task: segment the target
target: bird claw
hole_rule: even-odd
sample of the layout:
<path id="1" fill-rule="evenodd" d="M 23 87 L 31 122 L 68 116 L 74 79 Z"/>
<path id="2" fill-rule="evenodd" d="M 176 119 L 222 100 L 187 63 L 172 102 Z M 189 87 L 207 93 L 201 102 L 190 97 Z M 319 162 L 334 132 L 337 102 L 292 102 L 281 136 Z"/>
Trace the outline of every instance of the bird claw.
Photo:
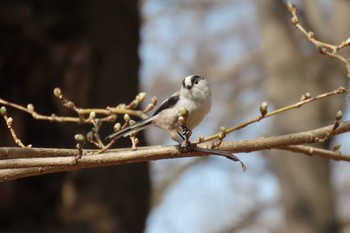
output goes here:
<path id="1" fill-rule="evenodd" d="M 186 137 L 187 137 L 187 135 L 192 131 L 186 127 L 182 127 L 182 135 Z"/>
<path id="2" fill-rule="evenodd" d="M 198 144 L 194 143 L 189 142 L 191 141 L 185 140 L 179 145 L 179 149 L 183 152 L 188 152 L 196 148 L 198 146 L 196 145 Z"/>
<path id="3" fill-rule="evenodd" d="M 192 131 L 186 127 L 182 127 L 182 131 L 183 132 L 179 133 L 180 136 L 183 140 L 182 145 L 181 143 L 181 147 L 183 147 L 184 148 L 189 146 L 190 144 L 191 146 L 191 141 L 190 143 L 189 139 L 192 133 Z"/>

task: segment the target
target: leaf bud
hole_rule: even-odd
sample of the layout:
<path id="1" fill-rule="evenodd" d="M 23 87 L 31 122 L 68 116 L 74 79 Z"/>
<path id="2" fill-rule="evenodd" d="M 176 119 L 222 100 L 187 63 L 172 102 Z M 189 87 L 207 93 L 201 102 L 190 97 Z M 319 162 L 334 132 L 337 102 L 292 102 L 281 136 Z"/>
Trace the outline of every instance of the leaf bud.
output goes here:
<path id="1" fill-rule="evenodd" d="M 33 112 L 34 111 L 34 107 L 33 104 L 29 103 L 28 105 L 27 103 L 27 108 L 29 112 Z"/>
<path id="2" fill-rule="evenodd" d="M 121 129 L 121 125 L 119 122 L 113 125 L 115 126 L 113 128 L 115 132 L 122 130 Z"/>
<path id="3" fill-rule="evenodd" d="M 56 97 L 58 97 L 62 95 L 61 89 L 57 87 L 55 88 L 54 88 L 53 92 Z"/>
<path id="4" fill-rule="evenodd" d="M 260 108 L 261 117 L 262 115 L 263 117 L 267 114 L 268 110 L 268 102 L 264 101 L 266 102 L 261 103 Z"/>
<path id="5" fill-rule="evenodd" d="M 188 114 L 188 110 L 184 107 L 180 107 L 178 110 L 178 112 L 180 116 L 184 116 Z"/>
<path id="6" fill-rule="evenodd" d="M 75 140 L 79 142 L 83 142 L 85 138 L 84 137 L 82 134 L 76 134 L 74 137 Z"/>
<path id="7" fill-rule="evenodd" d="M 6 122 L 9 127 L 12 126 L 13 122 L 13 118 L 11 117 L 9 117 Z"/>
<path id="8" fill-rule="evenodd" d="M 145 97 L 146 97 L 146 93 L 144 92 L 139 93 L 136 97 L 136 101 L 137 100 L 140 102 L 144 101 Z"/>
<path id="9" fill-rule="evenodd" d="M 130 116 L 127 114 L 125 114 L 124 117 L 124 121 L 128 122 L 130 120 Z"/>
<path id="10" fill-rule="evenodd" d="M 153 105 L 157 105 L 158 99 L 157 101 L 157 97 L 153 96 L 151 100 L 151 102 Z"/>
<path id="11" fill-rule="evenodd" d="M 336 114 L 336 121 L 337 121 L 341 120 L 343 115 L 342 113 L 343 112 L 339 110 Z"/>
<path id="12" fill-rule="evenodd" d="M 337 143 L 333 146 L 333 151 L 338 152 L 340 150 L 341 146 L 341 144 Z"/>
<path id="13" fill-rule="evenodd" d="M 96 112 L 92 111 L 93 112 L 90 112 L 89 116 L 91 119 L 95 119 L 96 117 Z"/>
<path id="14" fill-rule="evenodd" d="M 3 117 L 4 116 L 7 114 L 7 108 L 4 106 L 3 105 L 0 109 L 0 113 Z"/>

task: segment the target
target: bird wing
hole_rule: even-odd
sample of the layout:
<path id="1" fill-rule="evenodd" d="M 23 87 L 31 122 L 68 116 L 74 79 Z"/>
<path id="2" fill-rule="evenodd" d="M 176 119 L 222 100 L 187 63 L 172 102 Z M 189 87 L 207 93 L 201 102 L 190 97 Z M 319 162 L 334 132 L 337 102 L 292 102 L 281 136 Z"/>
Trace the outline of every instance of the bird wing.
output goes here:
<path id="1" fill-rule="evenodd" d="M 152 124 L 152 122 L 157 114 L 165 109 L 171 108 L 172 107 L 177 104 L 180 98 L 180 94 L 181 93 L 177 92 L 167 99 L 163 101 L 159 107 L 151 117 L 137 123 L 133 125 L 131 125 L 125 128 L 106 137 L 106 139 L 110 139 L 117 138 L 124 136 L 125 137 L 130 135 L 131 134 L 144 129 L 148 127 L 148 126 Z"/>
<path id="2" fill-rule="evenodd" d="M 163 101 L 156 111 L 154 112 L 153 116 L 157 115 L 157 114 L 165 109 L 170 108 L 176 105 L 178 102 L 180 98 L 180 93 L 179 91 L 175 93 L 170 97 Z"/>
<path id="3" fill-rule="evenodd" d="M 123 136 L 125 137 L 130 135 L 131 134 L 144 129 L 150 125 L 151 125 L 153 119 L 154 119 L 153 115 L 152 117 L 146 119 L 138 122 L 135 124 L 129 126 L 117 132 L 113 133 L 106 137 L 106 139 L 108 139 L 119 138 Z"/>

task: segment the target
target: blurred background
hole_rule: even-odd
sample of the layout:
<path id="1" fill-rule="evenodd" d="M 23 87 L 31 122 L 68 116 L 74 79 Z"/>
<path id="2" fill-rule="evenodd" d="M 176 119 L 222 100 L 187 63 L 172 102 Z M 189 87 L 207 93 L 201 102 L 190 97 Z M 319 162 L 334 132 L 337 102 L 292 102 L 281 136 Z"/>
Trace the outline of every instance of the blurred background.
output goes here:
<path id="1" fill-rule="evenodd" d="M 160 102 L 179 88 L 183 77 L 192 74 L 202 75 L 211 82 L 214 106 L 205 120 L 195 131 L 192 138 L 210 135 L 218 131 L 220 126 L 229 127 L 258 115 L 260 102 L 268 101 L 272 110 L 298 101 L 303 93 L 310 92 L 313 96 L 336 89 L 341 85 L 348 86 L 345 66 L 330 58 L 320 55 L 310 43 L 290 24 L 290 17 L 282 0 L 175 0 L 114 1 L 110 0 L 37 0 L 27 1 L 0 1 L 0 97 L 24 105 L 33 103 L 37 111 L 44 114 L 72 115 L 54 99 L 52 93 L 53 87 L 60 86 L 65 96 L 81 107 L 103 107 L 130 102 L 139 91 L 148 92 L 147 100 L 156 95 Z M 350 232 L 350 198 L 349 164 L 273 150 L 262 153 L 237 154 L 249 169 L 243 174 L 240 165 L 226 159 L 212 156 L 199 158 L 177 159 L 39 176 L 0 184 L 0 232 L 50 232 L 193 233 L 274 232 L 323 233 Z M 225 140 L 239 140 L 298 132 L 332 124 L 338 109 L 347 112 L 348 99 L 338 95 L 260 122 L 229 135 Z M 350 2 L 345 0 L 296 0 L 302 25 L 316 33 L 316 38 L 335 44 L 349 37 Z M 11 109 L 8 113 L 15 119 L 14 127 L 23 141 L 36 147 L 55 147 L 74 148 L 73 136 L 78 132 L 88 132 L 89 127 L 78 125 L 37 122 L 27 115 Z M 141 137 L 141 145 L 175 144 L 160 130 L 152 128 Z M 0 123 L 0 146 L 14 146 L 4 123 Z M 346 135 L 319 146 L 330 147 L 337 142 L 342 143 L 342 152 L 350 154 Z M 112 131 L 112 125 L 106 125 L 100 134 L 106 135 Z M 120 141 L 117 146 L 130 146 L 130 141 Z M 344 120 L 349 119 L 349 114 L 345 114 Z"/>

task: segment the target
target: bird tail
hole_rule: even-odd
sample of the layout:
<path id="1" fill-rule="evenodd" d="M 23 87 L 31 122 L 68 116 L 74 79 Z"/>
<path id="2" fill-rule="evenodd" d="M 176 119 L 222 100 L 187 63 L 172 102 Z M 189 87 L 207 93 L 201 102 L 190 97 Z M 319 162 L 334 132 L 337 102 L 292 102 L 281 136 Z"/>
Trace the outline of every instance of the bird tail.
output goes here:
<path id="1" fill-rule="evenodd" d="M 123 136 L 124 137 L 126 137 L 133 133 L 135 133 L 144 129 L 151 125 L 154 118 L 155 117 L 151 117 L 144 120 L 140 121 L 133 125 L 131 125 L 119 131 L 109 135 L 106 137 L 106 141 L 108 139 L 117 139 Z"/>

